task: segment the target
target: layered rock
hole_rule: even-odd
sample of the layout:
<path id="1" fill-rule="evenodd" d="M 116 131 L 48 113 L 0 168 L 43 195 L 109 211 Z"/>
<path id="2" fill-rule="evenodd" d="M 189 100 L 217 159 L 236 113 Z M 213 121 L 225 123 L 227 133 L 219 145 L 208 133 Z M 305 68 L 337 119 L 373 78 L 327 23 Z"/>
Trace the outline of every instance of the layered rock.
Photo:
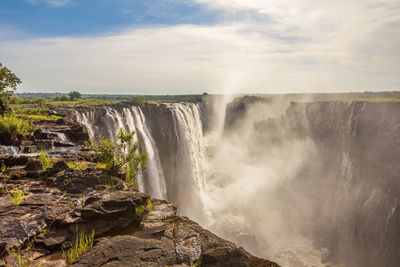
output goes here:
<path id="1" fill-rule="evenodd" d="M 74 264 L 80 266 L 162 266 L 179 264 L 183 266 L 195 263 L 200 266 L 278 266 L 271 262 L 254 257 L 241 248 L 216 236 L 185 217 L 178 216 L 174 206 L 164 201 L 150 199 L 149 195 L 138 192 L 131 184 L 111 175 L 107 171 L 97 168 L 95 163 L 83 162 L 84 168 L 72 169 L 61 159 L 51 168 L 44 171 L 36 166 L 36 160 L 28 158 L 25 163 L 21 162 L 13 166 L 9 165 L 5 173 L 1 174 L 0 195 L 0 266 L 18 265 L 18 254 L 23 261 L 44 266 L 64 266 L 61 250 L 67 250 L 79 233 L 90 234 L 93 230 L 95 240 L 94 245 L 87 253 L 79 258 Z M 17 188 L 24 194 L 20 205 L 13 204 L 8 194 Z M 89 158 L 85 152 L 80 155 L 74 155 L 75 159 Z M 28 175 L 33 171 L 36 175 Z"/>

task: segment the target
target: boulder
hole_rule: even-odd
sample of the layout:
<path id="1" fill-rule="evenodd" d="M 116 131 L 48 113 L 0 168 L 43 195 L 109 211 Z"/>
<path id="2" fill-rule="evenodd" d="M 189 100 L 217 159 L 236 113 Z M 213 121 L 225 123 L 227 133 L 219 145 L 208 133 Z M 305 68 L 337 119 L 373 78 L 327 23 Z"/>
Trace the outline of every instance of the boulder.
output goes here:
<path id="1" fill-rule="evenodd" d="M 38 160 L 33 159 L 29 159 L 26 163 L 26 165 L 25 170 L 30 171 L 37 171 L 42 169 L 42 163 Z"/>

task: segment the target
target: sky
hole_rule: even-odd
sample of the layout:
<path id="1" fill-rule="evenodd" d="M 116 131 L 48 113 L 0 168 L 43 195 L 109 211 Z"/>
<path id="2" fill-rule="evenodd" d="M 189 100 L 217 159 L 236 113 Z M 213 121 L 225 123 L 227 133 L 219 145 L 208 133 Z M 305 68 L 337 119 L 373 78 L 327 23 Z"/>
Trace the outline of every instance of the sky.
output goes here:
<path id="1" fill-rule="evenodd" d="M 66 92 L 77 90 L 83 93 L 128 94 L 193 94 L 206 92 L 213 93 L 288 93 L 370 91 L 400 90 L 400 0 L 394 0 L 160 0 L 0 0 L 0 63 L 11 69 L 23 81 L 17 92 Z"/>

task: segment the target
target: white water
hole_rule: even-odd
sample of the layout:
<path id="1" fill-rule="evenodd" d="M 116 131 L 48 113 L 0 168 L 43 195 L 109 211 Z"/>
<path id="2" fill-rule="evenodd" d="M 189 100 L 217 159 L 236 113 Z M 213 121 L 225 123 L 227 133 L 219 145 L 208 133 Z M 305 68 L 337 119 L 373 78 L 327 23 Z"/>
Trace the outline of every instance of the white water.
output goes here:
<path id="1" fill-rule="evenodd" d="M 206 207 L 206 193 L 207 189 L 206 176 L 206 150 L 200 111 L 198 104 L 192 103 L 173 103 L 166 106 L 171 110 L 173 115 L 174 131 L 178 140 L 179 148 L 179 154 L 178 158 L 181 159 L 180 166 L 180 174 L 178 178 L 178 187 L 177 195 L 179 212 L 188 216 L 201 222 L 206 222 L 208 209 Z"/>
<path id="2" fill-rule="evenodd" d="M 136 178 L 138 182 L 138 189 L 142 192 L 149 192 L 153 198 L 166 199 L 166 188 L 164 175 L 161 167 L 157 149 L 146 120 L 145 116 L 139 107 L 132 106 L 131 108 L 123 108 L 122 113 L 112 108 L 105 108 L 105 115 L 97 114 L 93 111 L 76 112 L 77 121 L 87 126 L 90 139 L 97 137 L 109 138 L 115 140 L 120 129 L 124 129 L 128 131 L 136 131 L 135 140 L 136 141 L 140 140 L 148 156 L 147 168 L 145 171 L 146 176 L 150 178 L 145 181 L 143 175 L 144 174 L 138 174 Z"/>
<path id="3" fill-rule="evenodd" d="M 130 109 L 124 108 L 123 112 L 125 116 L 129 131 L 136 131 L 136 133 L 140 135 L 143 144 L 148 157 L 147 169 L 146 170 L 150 179 L 148 179 L 149 188 L 148 191 L 153 197 L 161 199 L 166 199 L 166 187 L 164 175 L 160 164 L 160 160 L 154 139 L 153 139 L 145 117 L 142 111 L 139 107 L 134 106 Z"/>
<path id="4" fill-rule="evenodd" d="M 18 147 L 12 146 L 1 146 L 6 154 L 10 156 L 15 156 L 19 155 L 19 151 Z"/>
<path id="5" fill-rule="evenodd" d="M 280 147 L 273 147 L 255 157 L 247 144 L 252 142 L 250 133 L 228 136 L 223 135 L 223 118 L 216 125 L 217 132 L 211 132 L 207 140 L 214 148 L 213 156 L 207 156 L 206 149 L 206 139 L 204 135 L 199 105 L 194 103 L 170 103 L 163 106 L 172 112 L 172 120 L 169 134 L 178 141 L 177 153 L 169 156 L 177 158 L 177 169 L 173 176 L 165 178 L 175 180 L 173 189 L 169 188 L 173 193 L 177 203 L 179 213 L 188 216 L 219 235 L 234 242 L 255 254 L 278 262 L 283 266 L 295 267 L 326 266 L 321 263 L 321 258 L 325 252 L 314 248 L 311 241 L 298 234 L 293 224 L 282 217 L 281 210 L 288 210 L 279 201 L 276 191 L 280 184 L 291 177 L 310 152 L 309 144 L 287 139 Z M 102 134 L 114 139 L 120 128 L 137 131 L 139 140 L 149 156 L 146 182 L 140 185 L 140 191 L 149 193 L 156 198 L 166 199 L 166 185 L 157 146 L 142 110 L 138 107 L 123 108 L 121 113 L 114 109 L 107 108 L 104 116 L 97 118 L 93 111 L 78 114 L 78 119 L 88 126 L 90 137 Z M 253 129 L 251 124 L 243 125 L 243 129 Z"/>

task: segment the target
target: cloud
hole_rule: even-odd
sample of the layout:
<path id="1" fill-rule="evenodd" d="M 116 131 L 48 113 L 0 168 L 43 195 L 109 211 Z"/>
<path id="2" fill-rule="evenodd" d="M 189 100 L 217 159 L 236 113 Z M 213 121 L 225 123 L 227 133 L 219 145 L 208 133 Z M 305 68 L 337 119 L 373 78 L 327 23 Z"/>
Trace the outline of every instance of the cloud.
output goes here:
<path id="1" fill-rule="evenodd" d="M 400 74 L 398 68 L 400 64 L 400 3 L 396 1 L 320 1 L 312 0 L 252 1 L 196 0 L 208 8 L 221 9 L 225 17 L 220 23 L 203 26 L 195 25 L 149 26 L 96 37 L 75 37 L 41 38 L 28 40 L 0 41 L 0 58 L 22 77 L 24 83 L 21 90 L 52 91 L 78 88 L 88 92 L 117 93 L 200 93 L 204 91 L 215 92 L 291 92 L 393 90 L 398 89 L 400 84 Z M 259 16 L 241 16 L 245 13 Z"/>
<path id="2" fill-rule="evenodd" d="M 56 7 L 56 8 L 65 6 L 71 2 L 71 0 L 24 0 L 28 3 L 32 5 L 46 4 L 51 6 Z"/>

